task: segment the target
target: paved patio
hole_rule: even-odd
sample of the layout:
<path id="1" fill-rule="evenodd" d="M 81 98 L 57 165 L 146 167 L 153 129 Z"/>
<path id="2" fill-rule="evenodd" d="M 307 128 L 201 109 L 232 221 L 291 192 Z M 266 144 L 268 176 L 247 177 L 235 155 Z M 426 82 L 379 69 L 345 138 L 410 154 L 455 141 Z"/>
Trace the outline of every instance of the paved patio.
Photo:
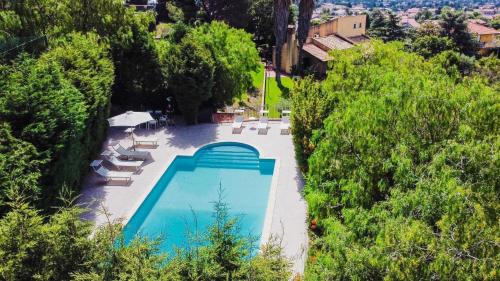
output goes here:
<path id="1" fill-rule="evenodd" d="M 258 135 L 256 130 L 257 122 L 245 122 L 241 134 L 232 134 L 231 124 L 204 124 L 192 126 L 180 126 L 164 128 L 156 130 L 136 130 L 137 135 L 155 135 L 159 140 L 159 146 L 154 149 L 140 148 L 151 152 L 153 161 L 147 161 L 139 174 L 133 176 L 133 181 L 130 185 L 124 186 L 117 183 L 107 185 L 94 173 L 90 173 L 85 181 L 80 202 L 86 204 L 91 211 L 84 218 L 94 221 L 98 224 L 106 223 L 106 218 L 101 211 L 103 206 L 111 215 L 111 219 L 116 220 L 128 221 L 154 186 L 157 181 L 177 155 L 192 155 L 201 147 L 210 143 L 222 141 L 232 141 L 245 143 L 253 146 L 259 150 L 261 158 L 272 158 L 277 160 L 273 180 L 275 188 L 275 193 L 271 192 L 269 206 L 263 233 L 263 240 L 270 234 L 282 235 L 282 245 L 287 256 L 294 260 L 294 272 L 303 273 L 307 244 L 306 204 L 301 194 L 303 183 L 299 170 L 296 164 L 291 135 L 281 135 L 278 122 L 271 122 L 267 135 Z M 118 141 L 125 146 L 131 146 L 131 138 L 121 131 L 116 129 L 110 129 L 108 139 L 104 145 L 103 150 L 107 148 L 109 144 Z"/>

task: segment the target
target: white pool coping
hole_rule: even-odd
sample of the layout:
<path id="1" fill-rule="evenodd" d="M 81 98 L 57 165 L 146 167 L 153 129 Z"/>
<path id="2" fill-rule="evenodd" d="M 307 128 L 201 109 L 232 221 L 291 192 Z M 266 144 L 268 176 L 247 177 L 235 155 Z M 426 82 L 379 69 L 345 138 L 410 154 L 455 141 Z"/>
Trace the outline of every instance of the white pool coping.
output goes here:
<path id="1" fill-rule="evenodd" d="M 279 169 L 280 162 L 279 159 L 274 159 L 275 163 L 270 189 L 268 199 L 268 204 L 266 210 L 264 222 L 261 234 L 260 245 L 258 246 L 262 247 L 268 241 L 271 236 L 271 229 L 274 211 L 274 207 L 276 200 L 276 192 L 278 187 Z M 268 159 L 270 158 L 265 158 Z"/>
<path id="2" fill-rule="evenodd" d="M 306 217 L 307 206 L 301 194 L 303 183 L 295 159 L 291 135 L 280 135 L 279 122 L 270 122 L 268 135 L 258 135 L 255 129 L 257 122 L 245 122 L 245 127 L 240 134 L 232 134 L 231 124 L 205 124 L 193 126 L 181 126 L 153 131 L 141 131 L 137 134 L 153 134 L 160 139 L 159 146 L 155 149 L 149 149 L 155 161 L 147 163 L 143 168 L 141 174 L 133 176 L 133 182 L 128 186 L 115 186 L 103 184 L 94 173 L 90 173 L 85 181 L 80 202 L 86 205 L 91 210 L 85 217 L 100 225 L 108 221 L 99 211 L 102 204 L 111 214 L 111 218 L 119 221 L 125 225 L 135 213 L 177 156 L 192 156 L 202 147 L 210 144 L 222 142 L 237 142 L 249 145 L 258 150 L 260 159 L 274 159 L 275 163 L 260 242 L 260 247 L 269 240 L 272 234 L 281 236 L 284 253 L 293 260 L 293 272 L 298 273 L 303 273 L 308 243 Z M 111 130 L 107 140 L 107 144 L 118 141 L 126 146 L 132 143 L 121 131 Z"/>

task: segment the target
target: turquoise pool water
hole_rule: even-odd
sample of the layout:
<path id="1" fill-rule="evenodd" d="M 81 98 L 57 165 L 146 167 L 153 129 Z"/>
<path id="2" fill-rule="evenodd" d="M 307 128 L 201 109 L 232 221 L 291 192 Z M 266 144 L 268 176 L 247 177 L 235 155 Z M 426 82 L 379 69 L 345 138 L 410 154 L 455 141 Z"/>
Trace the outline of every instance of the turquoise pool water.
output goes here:
<path id="1" fill-rule="evenodd" d="M 222 187 L 224 201 L 230 206 L 230 214 L 240 217 L 242 234 L 249 234 L 259 239 L 263 227 L 275 162 L 271 159 L 259 159 L 259 152 L 252 147 L 241 143 L 218 143 L 203 147 L 191 157 L 177 156 L 124 228 L 124 236 L 127 243 L 138 235 L 154 238 L 160 236 L 163 240 L 159 250 L 170 253 L 175 247 L 186 247 L 188 240 L 188 233 L 205 230 L 213 221 L 213 204 L 218 198 L 219 183 Z"/>

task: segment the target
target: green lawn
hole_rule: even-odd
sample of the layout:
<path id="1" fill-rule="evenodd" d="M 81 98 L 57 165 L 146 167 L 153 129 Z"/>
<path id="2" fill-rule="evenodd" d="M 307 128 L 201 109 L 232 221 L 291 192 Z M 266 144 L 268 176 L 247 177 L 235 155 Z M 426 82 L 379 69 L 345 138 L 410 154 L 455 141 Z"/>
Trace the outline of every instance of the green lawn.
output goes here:
<path id="1" fill-rule="evenodd" d="M 275 106 L 280 102 L 282 94 L 282 90 L 279 88 L 275 78 L 272 77 L 267 80 L 268 85 L 266 85 L 266 101 L 265 99 L 266 106 L 269 110 L 269 118 L 276 118 L 280 117 L 280 113 Z M 293 85 L 293 80 L 289 77 L 281 76 L 282 85 L 285 87 L 285 91 L 292 89 Z"/>
<path id="2" fill-rule="evenodd" d="M 263 87 L 264 69 L 264 65 L 260 63 L 257 71 L 251 73 L 253 82 L 252 83 L 253 87 L 258 90 L 260 94 L 256 97 L 260 102 L 261 96 L 261 92 Z M 246 106 L 248 101 L 249 101 L 249 93 L 245 92 L 246 93 L 242 93 L 241 97 L 234 100 L 234 106 L 238 107 L 239 106 Z"/>
<path id="3" fill-rule="evenodd" d="M 264 65 L 261 63 L 257 72 L 254 72 L 252 73 L 253 85 L 256 89 L 261 90 L 262 90 L 263 85 L 264 73 Z"/>

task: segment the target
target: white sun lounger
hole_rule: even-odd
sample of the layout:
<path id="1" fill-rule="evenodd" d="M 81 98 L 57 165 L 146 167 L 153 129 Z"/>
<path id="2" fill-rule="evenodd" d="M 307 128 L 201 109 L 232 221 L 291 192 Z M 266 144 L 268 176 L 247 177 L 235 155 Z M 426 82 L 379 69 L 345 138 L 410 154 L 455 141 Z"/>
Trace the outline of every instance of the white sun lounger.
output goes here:
<path id="1" fill-rule="evenodd" d="M 289 134 L 290 132 L 290 122 L 289 117 L 282 117 L 282 118 L 280 126 L 281 134 Z"/>
<path id="2" fill-rule="evenodd" d="M 114 180 L 117 180 L 124 181 L 127 183 L 131 182 L 132 178 L 132 172 L 123 172 L 111 171 L 106 168 L 102 166 L 98 167 L 100 168 L 95 169 L 95 172 L 99 175 L 105 178 L 107 182 Z"/>
<path id="3" fill-rule="evenodd" d="M 233 134 L 237 131 L 242 129 L 243 120 L 243 116 L 236 116 L 233 122 L 232 127 L 232 132 Z"/>
<path id="4" fill-rule="evenodd" d="M 158 138 L 153 136 L 151 137 L 146 137 L 138 136 L 134 134 L 133 137 L 134 146 L 143 144 L 156 145 L 158 144 Z"/>
<path id="5" fill-rule="evenodd" d="M 114 156 L 110 156 L 109 160 L 108 161 L 112 164 L 119 169 L 124 168 L 135 168 L 136 171 L 139 171 L 144 161 L 124 161 L 119 159 Z"/>
<path id="6" fill-rule="evenodd" d="M 151 158 L 151 156 L 150 152 L 144 151 L 131 151 L 126 149 L 122 146 L 119 144 L 116 145 L 111 147 L 123 158 L 126 158 L 127 160 L 136 159 L 141 160 L 145 160 L 149 158 Z"/>
<path id="7" fill-rule="evenodd" d="M 259 120 L 258 127 L 257 125 L 258 130 L 258 134 L 261 134 L 261 132 L 264 132 L 262 133 L 267 134 L 268 122 L 268 118 L 266 117 L 261 117 Z"/>

